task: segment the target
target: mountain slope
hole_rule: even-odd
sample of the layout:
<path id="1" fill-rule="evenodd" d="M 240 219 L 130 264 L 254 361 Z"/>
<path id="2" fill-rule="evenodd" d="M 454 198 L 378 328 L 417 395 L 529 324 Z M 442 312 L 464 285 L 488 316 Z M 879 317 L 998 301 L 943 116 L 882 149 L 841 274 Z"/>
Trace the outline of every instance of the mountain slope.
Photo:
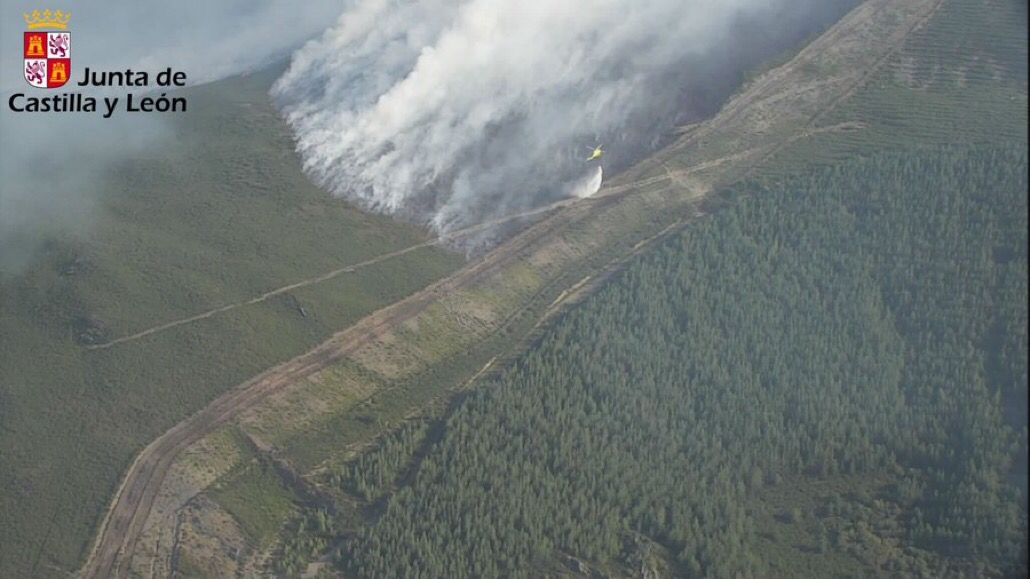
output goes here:
<path id="1" fill-rule="evenodd" d="M 292 140 L 265 94 L 277 71 L 269 72 L 190 89 L 190 113 L 174 117 L 173 137 L 114 168 L 98 187 L 104 190 L 92 229 L 86 235 L 53 235 L 38 259 L 24 271 L 0 277 L 0 521 L 0 570 L 4 576 L 52 575 L 76 567 L 122 473 L 140 447 L 229 387 L 273 364 L 312 347 L 337 328 L 414 291 L 461 265 L 461 257 L 428 247 L 411 254 L 332 281 L 106 350 L 88 350 L 87 346 L 263 293 L 272 288 L 427 240 L 420 229 L 366 214 L 328 196 L 309 183 L 292 153 Z"/>
<path id="2" fill-rule="evenodd" d="M 1005 401 L 1026 397 L 1027 156 L 1024 148 L 959 148 L 874 156 L 792 179 L 774 191 L 742 183 L 736 191 L 752 194 L 684 231 L 575 308 L 496 381 L 488 381 L 439 424 L 435 441 L 424 428 L 406 448 L 421 448 L 413 474 L 380 469 L 404 457 L 405 445 L 392 440 L 328 480 L 344 491 L 387 497 L 377 515 L 350 523 L 339 564 L 356 576 L 527 577 L 596 568 L 619 577 L 652 573 L 679 576 L 1014 576 L 1026 571 L 1026 495 L 1011 479 L 1026 452 L 1025 425 L 1006 422 Z"/>

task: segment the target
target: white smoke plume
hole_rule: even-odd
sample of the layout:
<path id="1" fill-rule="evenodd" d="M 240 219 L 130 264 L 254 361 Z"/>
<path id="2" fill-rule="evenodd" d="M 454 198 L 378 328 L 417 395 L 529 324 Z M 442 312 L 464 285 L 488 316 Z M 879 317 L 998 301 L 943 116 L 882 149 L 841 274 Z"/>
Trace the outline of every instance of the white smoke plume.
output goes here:
<path id="1" fill-rule="evenodd" d="M 427 222 L 442 232 L 499 213 L 514 211 L 569 194 L 580 180 L 594 181 L 598 171 L 584 161 L 595 144 L 606 146 L 605 166 L 618 169 L 661 144 L 676 123 L 703 113 L 739 83 L 743 71 L 840 15 L 851 1 L 780 0 L 360 0 L 340 17 L 336 25 L 295 53 L 290 67 L 272 90 L 296 136 L 297 147 L 312 178 L 335 193 L 377 210 Z"/>

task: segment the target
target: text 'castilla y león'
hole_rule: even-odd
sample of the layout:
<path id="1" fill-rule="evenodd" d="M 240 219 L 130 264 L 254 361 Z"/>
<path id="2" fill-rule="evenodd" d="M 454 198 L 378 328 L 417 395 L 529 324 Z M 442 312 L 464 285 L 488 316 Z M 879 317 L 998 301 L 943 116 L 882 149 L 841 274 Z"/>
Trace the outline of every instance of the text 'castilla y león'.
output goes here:
<path id="1" fill-rule="evenodd" d="M 169 96 L 163 92 L 159 94 L 140 94 L 128 92 L 120 96 L 105 96 L 97 97 L 79 92 L 66 92 L 55 94 L 28 94 L 19 92 L 10 95 L 8 102 L 9 109 L 14 112 L 38 113 L 63 112 L 101 113 L 104 118 L 109 118 L 118 111 L 131 112 L 152 112 L 163 113 L 187 111 L 187 100 L 185 96 Z M 75 86 L 83 88 L 90 87 L 131 87 L 144 90 L 150 87 L 151 75 L 146 72 L 129 70 L 115 72 L 92 71 L 87 66 Z M 185 87 L 187 80 L 186 73 L 168 68 L 152 76 L 156 87 Z"/>

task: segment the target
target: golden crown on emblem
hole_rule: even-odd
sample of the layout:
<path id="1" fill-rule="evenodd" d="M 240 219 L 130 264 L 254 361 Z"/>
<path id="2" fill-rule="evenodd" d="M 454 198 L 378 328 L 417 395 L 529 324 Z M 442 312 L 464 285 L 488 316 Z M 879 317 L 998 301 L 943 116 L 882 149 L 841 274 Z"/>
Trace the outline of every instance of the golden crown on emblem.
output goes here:
<path id="1" fill-rule="evenodd" d="M 71 17 L 71 13 L 65 13 L 60 10 L 52 12 L 48 9 L 42 11 L 33 9 L 32 13 L 24 13 L 23 16 L 28 28 L 28 29 L 45 28 L 51 28 L 66 29 L 68 23 Z"/>

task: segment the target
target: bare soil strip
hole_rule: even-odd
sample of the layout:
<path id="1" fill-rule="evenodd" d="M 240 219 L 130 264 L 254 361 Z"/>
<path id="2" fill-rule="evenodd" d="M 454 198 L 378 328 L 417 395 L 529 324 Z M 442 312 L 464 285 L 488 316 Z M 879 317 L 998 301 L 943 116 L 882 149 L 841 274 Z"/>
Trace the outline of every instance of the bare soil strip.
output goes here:
<path id="1" fill-rule="evenodd" d="M 141 532 L 162 482 L 177 455 L 188 446 L 262 400 L 270 394 L 315 373 L 419 313 L 439 296 L 462 288 L 518 258 L 521 251 L 561 225 L 560 220 L 547 220 L 542 227 L 534 227 L 510 240 L 482 258 L 466 266 L 451 276 L 435 283 L 405 299 L 377 311 L 308 352 L 269 370 L 221 395 L 197 413 L 173 427 L 143 449 L 129 468 L 101 528 L 97 544 L 81 575 L 92 578 L 121 577 L 126 575 L 132 547 Z"/>
<path id="2" fill-rule="evenodd" d="M 328 366 L 421 312 L 440 296 L 468 286 L 477 280 L 518 260 L 525 249 L 563 230 L 572 221 L 582 222 L 620 196 L 665 180 L 675 181 L 702 167 L 697 167 L 608 188 L 591 199 L 566 201 L 455 232 L 451 236 L 550 211 L 554 213 L 457 272 L 400 301 L 375 312 L 305 354 L 281 364 L 222 394 L 197 413 L 176 425 L 145 447 L 131 464 L 99 530 L 96 543 L 80 575 L 87 578 L 125 577 L 133 550 L 162 483 L 175 458 L 185 448 L 272 394 Z M 734 122 L 753 104 L 768 96 L 776 83 L 790 82 L 790 71 L 809 62 L 817 52 L 848 36 L 850 30 L 862 27 L 865 22 L 896 6 L 893 0 L 869 0 L 780 68 L 771 71 L 730 102 L 719 115 L 673 145 L 674 149 L 697 144 L 698 140 L 712 135 L 721 125 Z M 267 292 L 261 296 L 156 327 L 93 348 L 109 347 L 249 304 L 258 303 L 280 293 L 322 281 L 444 240 L 439 238 Z M 904 3 L 919 10 L 921 17 L 915 26 L 891 30 L 887 37 L 874 39 L 890 53 L 939 6 L 940 1 L 912 0 Z M 790 142 L 814 130 L 811 124 L 858 85 L 855 81 L 828 101 L 807 124 L 801 123 Z M 750 151 L 742 151 L 702 164 L 709 167 L 732 158 L 766 157 L 780 148 L 766 146 Z M 872 72 L 866 69 L 858 78 L 863 81 Z M 886 58 L 879 58 L 871 67 L 878 67 Z"/>
<path id="3" fill-rule="evenodd" d="M 135 340 L 167 330 L 209 318 L 242 307 L 261 303 L 284 293 L 331 280 L 343 274 L 350 273 L 426 248 L 451 242 L 471 234 L 519 220 L 526 219 L 576 203 L 588 203 L 599 198 L 622 195 L 634 189 L 668 180 L 676 180 L 754 151 L 746 151 L 741 154 L 706 163 L 690 170 L 669 171 L 663 175 L 603 189 L 594 196 L 580 199 L 565 199 L 520 213 L 508 215 L 447 233 L 430 240 L 376 256 L 367 260 L 343 267 L 270 290 L 254 298 L 220 306 L 195 315 L 171 321 L 101 343 L 83 346 L 88 350 L 99 350 Z"/>

